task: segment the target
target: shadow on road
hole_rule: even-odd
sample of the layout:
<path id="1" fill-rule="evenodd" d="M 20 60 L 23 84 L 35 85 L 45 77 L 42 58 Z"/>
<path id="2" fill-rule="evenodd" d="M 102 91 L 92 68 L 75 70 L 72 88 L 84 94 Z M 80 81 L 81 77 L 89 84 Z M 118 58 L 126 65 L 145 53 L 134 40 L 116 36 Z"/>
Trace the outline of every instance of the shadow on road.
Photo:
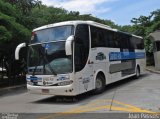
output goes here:
<path id="1" fill-rule="evenodd" d="M 93 100 L 100 96 L 102 96 L 106 93 L 114 92 L 116 89 L 124 86 L 127 85 L 134 83 L 142 79 L 143 77 L 143 79 L 151 74 L 143 74 L 145 75 L 141 75 L 141 77 L 140 77 L 137 79 L 136 79 L 132 77 L 126 79 L 110 84 L 106 86 L 105 91 L 101 94 L 95 95 L 94 96 L 93 91 L 90 91 L 86 93 L 75 96 L 54 96 L 47 98 L 35 101 L 36 102 L 32 102 L 30 103 L 46 104 L 55 104 L 64 105 L 65 103 L 65 105 L 69 104 L 67 105 L 72 104 L 76 104 L 78 102 L 85 102 L 87 100 Z"/>
<path id="2" fill-rule="evenodd" d="M 13 89 L 7 88 L 9 89 L 2 90 L 4 89 L 0 90 L 0 94 L 1 98 L 3 96 L 7 97 L 5 96 L 11 96 L 25 93 L 27 92 L 27 88 L 24 86 L 25 87 L 20 87 Z"/>

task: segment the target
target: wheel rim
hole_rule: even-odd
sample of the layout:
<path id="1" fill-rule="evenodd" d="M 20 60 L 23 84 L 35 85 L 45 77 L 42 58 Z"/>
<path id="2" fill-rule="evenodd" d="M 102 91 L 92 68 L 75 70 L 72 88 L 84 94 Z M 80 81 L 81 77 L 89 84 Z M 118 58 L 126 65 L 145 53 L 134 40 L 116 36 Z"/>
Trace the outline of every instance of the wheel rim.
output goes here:
<path id="1" fill-rule="evenodd" d="M 101 89 L 103 84 L 102 85 L 102 80 L 99 78 L 97 78 L 96 83 L 96 89 Z"/>

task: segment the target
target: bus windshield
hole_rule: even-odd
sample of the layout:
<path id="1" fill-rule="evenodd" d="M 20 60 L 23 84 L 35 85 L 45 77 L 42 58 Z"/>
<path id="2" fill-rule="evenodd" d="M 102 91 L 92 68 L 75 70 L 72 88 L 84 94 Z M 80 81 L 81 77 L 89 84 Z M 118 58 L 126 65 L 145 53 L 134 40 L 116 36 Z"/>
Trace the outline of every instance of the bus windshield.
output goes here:
<path id="1" fill-rule="evenodd" d="M 46 29 L 36 31 L 32 32 L 31 43 L 31 44 L 36 43 L 42 43 L 46 42 L 57 41 L 66 40 L 69 36 L 73 34 L 73 25 L 65 25 L 67 26 L 62 26 L 54 27 Z"/>
<path id="2" fill-rule="evenodd" d="M 72 60 L 71 56 L 66 56 L 65 51 L 65 41 L 60 41 L 62 42 L 54 42 L 39 44 L 35 45 L 31 45 L 29 46 L 28 59 L 28 74 L 35 75 L 35 74 L 42 75 L 52 75 L 68 73 L 72 72 Z"/>
<path id="3" fill-rule="evenodd" d="M 67 38 L 71 35 L 73 35 L 73 31 L 74 29 L 73 25 L 67 25 L 63 26 L 59 26 L 45 29 L 41 30 L 35 31 L 32 33 L 31 44 L 29 45 L 28 60 L 28 74 L 35 75 L 52 75 L 68 73 L 72 72 L 72 56 L 66 56 L 65 51 L 65 42 Z"/>

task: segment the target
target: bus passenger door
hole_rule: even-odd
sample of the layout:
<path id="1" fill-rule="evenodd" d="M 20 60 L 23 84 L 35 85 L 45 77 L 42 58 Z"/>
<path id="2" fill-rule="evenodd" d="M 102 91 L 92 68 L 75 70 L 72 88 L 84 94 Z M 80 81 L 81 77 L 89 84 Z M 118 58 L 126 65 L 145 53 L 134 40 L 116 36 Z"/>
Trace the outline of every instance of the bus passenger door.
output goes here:
<path id="1" fill-rule="evenodd" d="M 92 65 L 94 64 L 90 63 L 88 65 L 89 55 L 89 30 L 88 25 L 84 24 L 81 24 L 76 27 L 75 43 L 74 50 L 74 60 L 75 72 L 75 76 L 77 87 L 79 91 L 79 93 L 81 93 L 91 90 L 93 87 L 93 79 L 92 81 L 93 77 L 93 67 Z"/>

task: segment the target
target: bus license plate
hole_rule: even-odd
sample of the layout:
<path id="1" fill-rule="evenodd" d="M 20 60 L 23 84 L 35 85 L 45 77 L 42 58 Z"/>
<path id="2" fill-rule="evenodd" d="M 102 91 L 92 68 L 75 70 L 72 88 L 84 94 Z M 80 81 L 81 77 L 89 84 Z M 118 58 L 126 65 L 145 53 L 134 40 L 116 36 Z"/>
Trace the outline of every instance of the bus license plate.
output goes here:
<path id="1" fill-rule="evenodd" d="M 49 93 L 49 89 L 42 89 L 42 93 Z"/>

